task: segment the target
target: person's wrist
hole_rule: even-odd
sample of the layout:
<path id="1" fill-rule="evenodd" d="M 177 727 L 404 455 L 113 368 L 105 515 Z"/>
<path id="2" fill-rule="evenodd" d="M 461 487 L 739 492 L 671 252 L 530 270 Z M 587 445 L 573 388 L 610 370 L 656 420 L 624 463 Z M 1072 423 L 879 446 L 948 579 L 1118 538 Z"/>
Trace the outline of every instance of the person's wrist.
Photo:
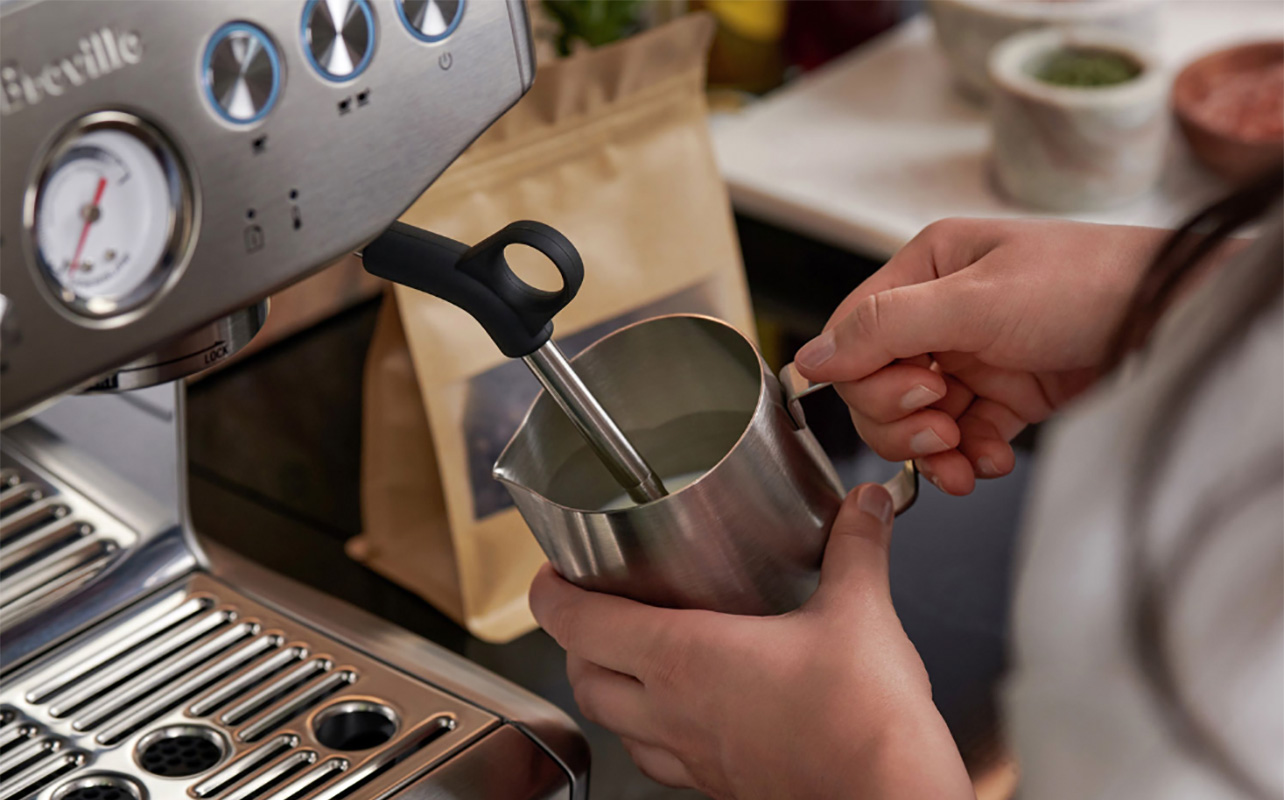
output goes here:
<path id="1" fill-rule="evenodd" d="M 949 800 L 974 798 L 974 793 L 959 751 L 939 711 L 930 701 L 925 704 L 894 703 L 876 732 L 866 740 L 856 757 L 849 760 L 846 771 L 846 785 L 865 787 L 860 796 L 882 800 L 929 797 Z"/>

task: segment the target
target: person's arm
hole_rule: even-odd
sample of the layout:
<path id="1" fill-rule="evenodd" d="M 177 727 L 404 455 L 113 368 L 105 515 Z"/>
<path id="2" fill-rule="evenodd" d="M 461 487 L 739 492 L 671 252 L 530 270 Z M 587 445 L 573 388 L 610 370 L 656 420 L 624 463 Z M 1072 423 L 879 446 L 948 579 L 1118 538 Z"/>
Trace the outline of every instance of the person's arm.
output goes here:
<path id="1" fill-rule="evenodd" d="M 782 798 L 899 800 L 973 798 L 972 788 L 958 750 L 932 700 L 927 674 L 892 607 L 887 576 L 893 502 L 883 487 L 870 484 L 849 494 L 832 528 L 817 593 L 798 611 L 776 617 L 748 617 L 687 610 L 661 609 L 575 587 L 544 566 L 532 585 L 530 599 L 535 618 L 568 651 L 568 671 L 578 704 L 587 718 L 618 733 L 642 771 L 664 784 L 697 788 L 715 798 L 778 800 Z"/>
<path id="2" fill-rule="evenodd" d="M 836 382 L 862 438 L 879 454 L 891 460 L 915 458 L 926 477 L 950 494 L 967 494 L 978 478 L 1000 477 L 1013 469 L 1014 455 L 1009 443 L 1026 425 L 1040 421 L 1095 381 L 1112 340 L 1140 280 L 1171 232 L 1158 229 L 1055 221 L 956 219 L 931 224 L 841 303 L 822 335 L 797 352 L 799 372 L 812 380 Z"/>

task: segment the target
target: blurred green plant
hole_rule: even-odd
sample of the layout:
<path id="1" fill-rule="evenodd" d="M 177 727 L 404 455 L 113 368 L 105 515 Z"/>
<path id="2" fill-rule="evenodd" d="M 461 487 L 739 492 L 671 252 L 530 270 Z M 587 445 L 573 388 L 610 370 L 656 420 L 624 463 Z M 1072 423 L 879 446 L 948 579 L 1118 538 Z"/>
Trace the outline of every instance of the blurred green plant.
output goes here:
<path id="1" fill-rule="evenodd" d="M 554 40 L 558 53 L 563 56 L 571 55 L 574 40 L 582 40 L 593 48 L 625 38 L 641 30 L 646 0 L 542 0 L 542 5 L 558 24 L 560 29 Z"/>

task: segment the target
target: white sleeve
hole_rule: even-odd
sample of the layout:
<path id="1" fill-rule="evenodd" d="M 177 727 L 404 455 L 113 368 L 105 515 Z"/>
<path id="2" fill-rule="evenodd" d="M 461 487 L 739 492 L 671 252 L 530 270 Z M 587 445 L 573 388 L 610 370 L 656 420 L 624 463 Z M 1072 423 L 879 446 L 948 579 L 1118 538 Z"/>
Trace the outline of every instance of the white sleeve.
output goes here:
<path id="1" fill-rule="evenodd" d="M 1186 570 L 1177 570 L 1169 612 L 1170 656 L 1178 685 L 1192 709 L 1238 765 L 1272 796 L 1284 795 L 1284 486 L 1278 478 L 1224 513 L 1224 522 L 1203 537 Z M 1284 450 L 1275 454 L 1284 461 Z"/>

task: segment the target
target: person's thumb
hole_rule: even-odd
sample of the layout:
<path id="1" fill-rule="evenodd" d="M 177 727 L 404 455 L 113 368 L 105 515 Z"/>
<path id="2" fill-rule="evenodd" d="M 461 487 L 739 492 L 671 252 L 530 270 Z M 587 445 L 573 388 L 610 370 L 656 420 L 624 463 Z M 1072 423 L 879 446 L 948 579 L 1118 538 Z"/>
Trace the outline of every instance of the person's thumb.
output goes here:
<path id="1" fill-rule="evenodd" d="M 892 527 L 893 501 L 887 490 L 879 484 L 865 484 L 855 489 L 846 497 L 832 526 L 823 561 L 817 598 L 825 602 L 841 602 L 845 597 L 866 596 L 871 592 L 889 595 L 888 556 Z"/>
<path id="2" fill-rule="evenodd" d="M 861 380 L 895 360 L 906 359 L 934 352 L 958 350 L 973 352 L 985 346 L 990 339 L 984 305 L 969 281 L 958 274 L 937 280 L 890 289 L 869 295 L 854 305 L 846 316 L 830 325 L 825 331 L 798 351 L 794 361 L 804 377 L 816 382 L 845 382 Z"/>

